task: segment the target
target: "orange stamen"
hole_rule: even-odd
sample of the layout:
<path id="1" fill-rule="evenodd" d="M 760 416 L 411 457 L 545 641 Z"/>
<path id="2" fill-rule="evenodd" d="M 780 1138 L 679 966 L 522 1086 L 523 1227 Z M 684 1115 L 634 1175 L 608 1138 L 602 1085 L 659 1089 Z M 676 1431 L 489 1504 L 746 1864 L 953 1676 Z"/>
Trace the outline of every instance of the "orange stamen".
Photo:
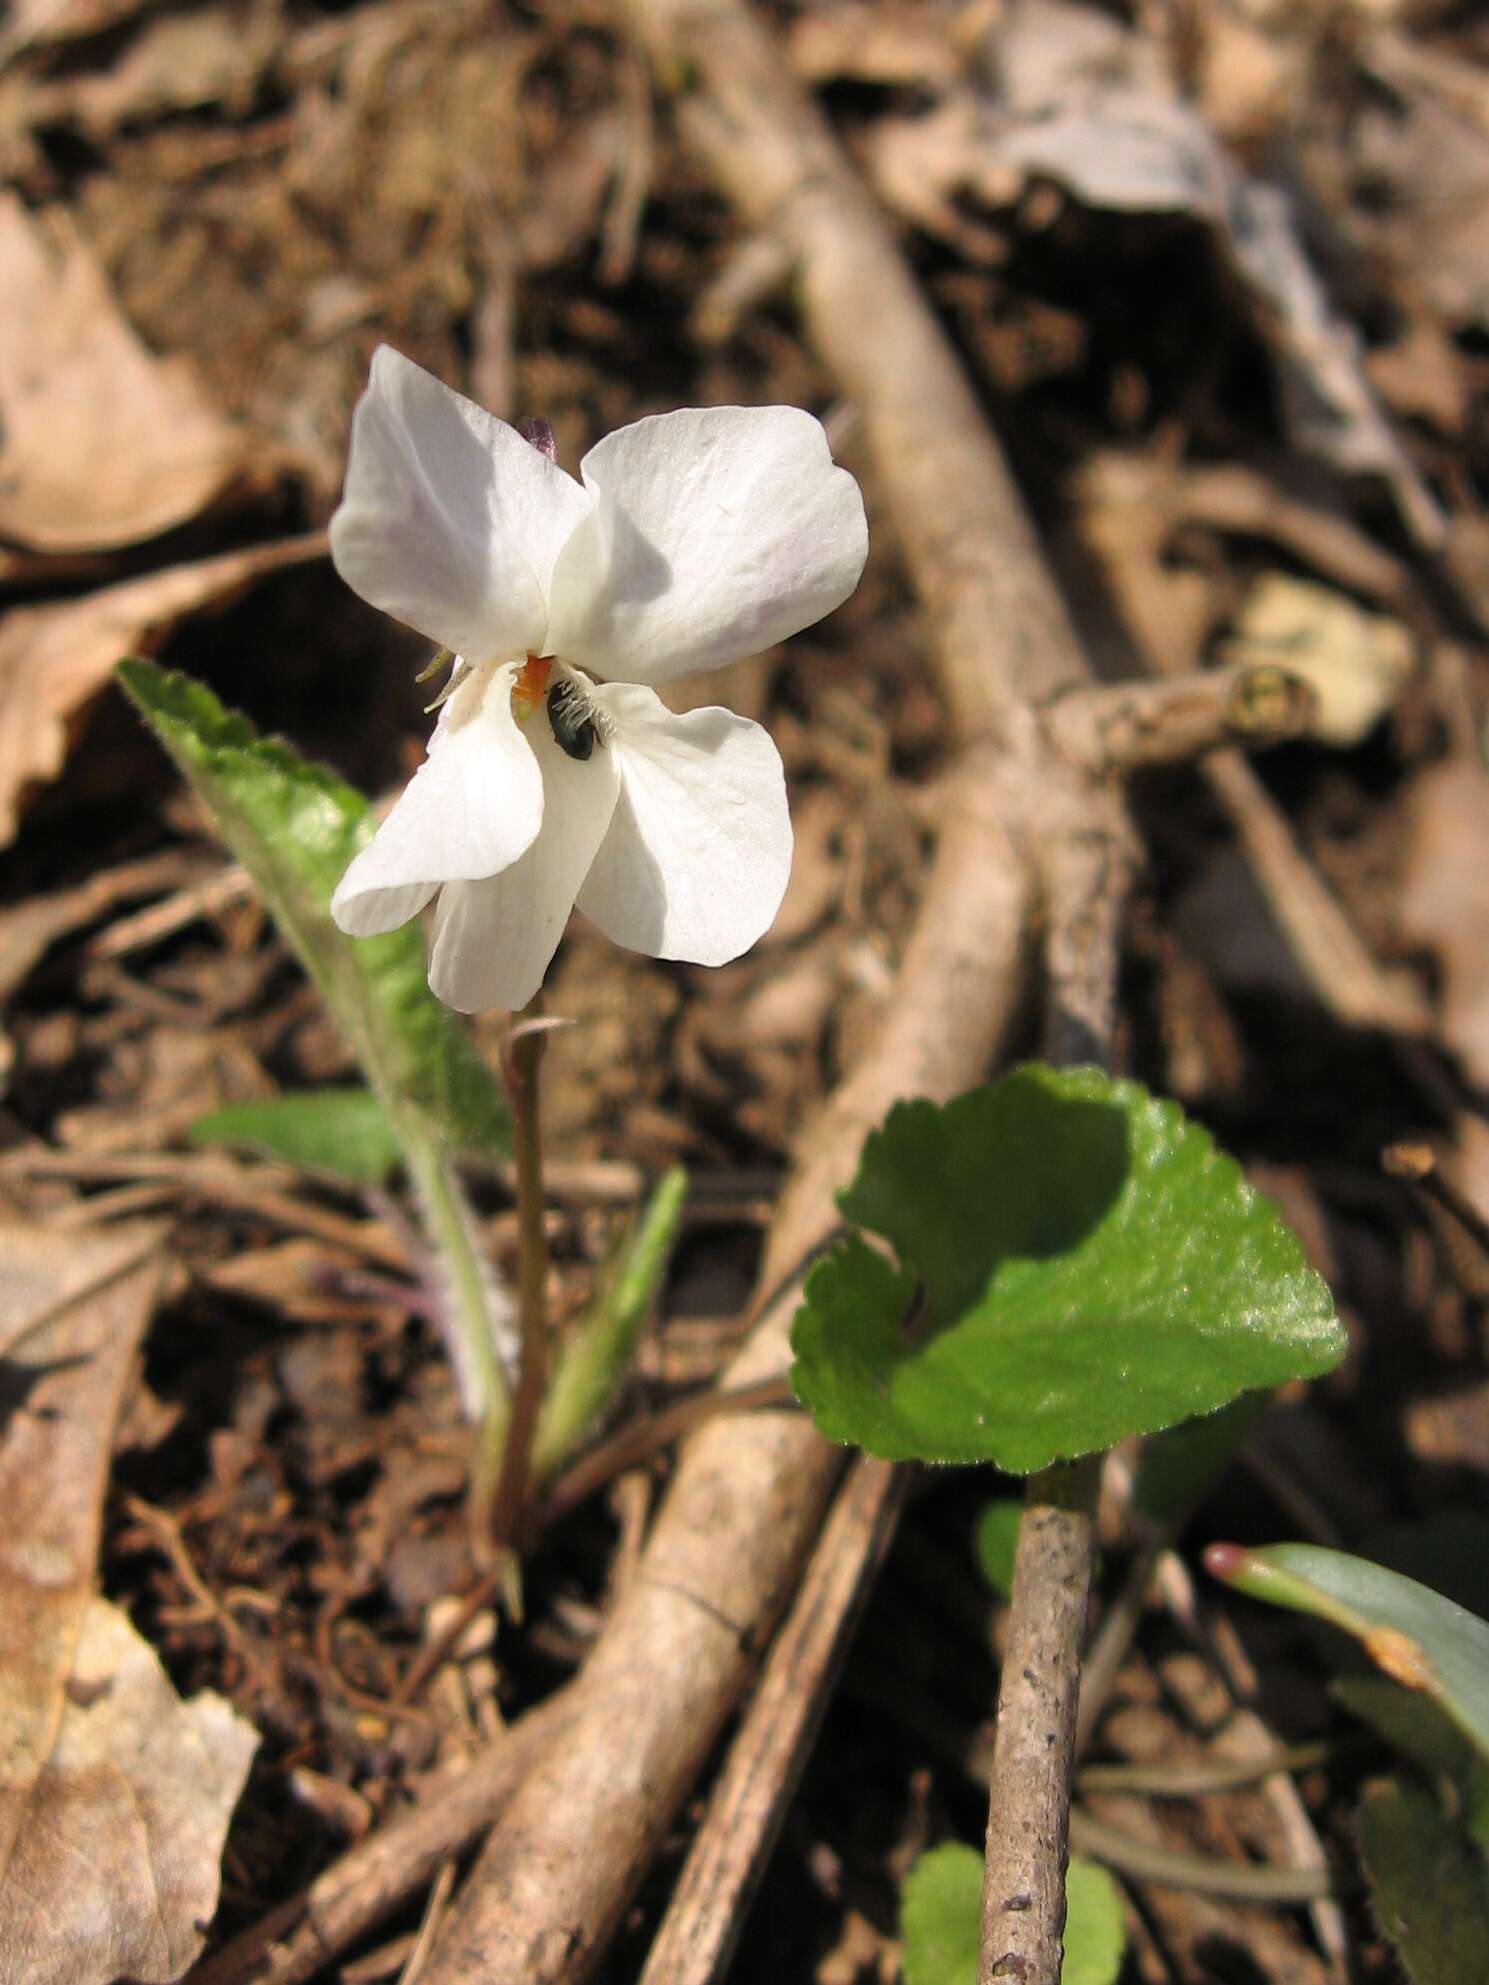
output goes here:
<path id="1" fill-rule="evenodd" d="M 535 656 L 529 653 L 513 684 L 512 697 L 513 713 L 519 721 L 526 721 L 545 699 L 552 667 L 552 658 Z"/>

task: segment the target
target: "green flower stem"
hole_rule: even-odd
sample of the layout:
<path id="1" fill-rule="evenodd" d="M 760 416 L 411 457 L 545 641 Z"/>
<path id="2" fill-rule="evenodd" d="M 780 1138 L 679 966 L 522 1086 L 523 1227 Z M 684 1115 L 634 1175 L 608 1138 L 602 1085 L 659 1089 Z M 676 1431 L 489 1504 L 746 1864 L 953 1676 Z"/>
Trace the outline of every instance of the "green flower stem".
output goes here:
<path id="1" fill-rule="evenodd" d="M 511 1114 L 519 1241 L 518 1321 L 520 1341 L 520 1369 L 492 1507 L 491 1530 L 497 1546 L 510 1548 L 516 1539 L 526 1505 L 531 1473 L 531 1454 L 547 1383 L 548 1349 L 546 1286 L 549 1263 L 544 1216 L 539 1070 L 547 1038 L 544 1023 L 534 1024 L 537 1000 L 514 1025 L 502 1053 Z"/>
<path id="2" fill-rule="evenodd" d="M 490 1517 L 513 1407 L 497 1353 L 498 1316 L 495 1305 L 495 1284 L 481 1247 L 475 1220 L 460 1185 L 449 1148 L 420 1113 L 404 1110 L 394 1117 L 405 1165 L 442 1277 L 436 1298 L 453 1331 L 451 1353 L 460 1369 L 478 1426 L 470 1492 L 471 1533 L 477 1541 L 489 1537 Z"/>

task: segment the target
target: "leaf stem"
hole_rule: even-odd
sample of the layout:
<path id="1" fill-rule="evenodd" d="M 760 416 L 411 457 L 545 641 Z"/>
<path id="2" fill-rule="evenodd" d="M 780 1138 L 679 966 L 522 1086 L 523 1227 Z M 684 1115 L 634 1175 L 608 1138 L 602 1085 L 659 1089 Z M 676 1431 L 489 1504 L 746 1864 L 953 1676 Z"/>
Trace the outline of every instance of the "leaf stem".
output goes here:
<path id="1" fill-rule="evenodd" d="M 1030 1479 L 1018 1537 L 1008 1641 L 1002 1668 L 992 1761 L 978 1985 L 1016 1978 L 1020 1985 L 1060 1985 L 1070 1793 L 1081 1655 L 1090 1585 L 1093 1527 L 1100 1472 L 1100 1455 L 1048 1468 Z"/>
<path id="2" fill-rule="evenodd" d="M 539 1072 L 549 1024 L 536 1020 L 537 1000 L 514 1024 L 501 1050 L 511 1112 L 519 1245 L 518 1318 L 521 1363 L 491 1509 L 491 1534 L 499 1547 L 513 1545 L 524 1513 L 531 1473 L 531 1453 L 547 1382 L 548 1352 L 546 1289 L 549 1262 L 545 1226 Z"/>

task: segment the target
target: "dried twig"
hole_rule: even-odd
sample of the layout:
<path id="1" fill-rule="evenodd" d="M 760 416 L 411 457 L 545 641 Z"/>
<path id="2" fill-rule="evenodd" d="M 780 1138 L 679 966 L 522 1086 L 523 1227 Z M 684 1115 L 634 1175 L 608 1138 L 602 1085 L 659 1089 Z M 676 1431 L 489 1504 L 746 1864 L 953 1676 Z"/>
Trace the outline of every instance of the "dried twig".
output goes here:
<path id="1" fill-rule="evenodd" d="M 421 1803 L 360 1841 L 304 1890 L 197 1965 L 189 1975 L 188 1985 L 300 1985 L 432 1880 L 450 1859 L 466 1852 L 499 1813 L 537 1753 L 565 1731 L 571 1715 L 571 1691 L 552 1696 L 463 1769 L 444 1771 L 425 1788 Z"/>
<path id="2" fill-rule="evenodd" d="M 1057 1466 L 1031 1480 L 1018 1538 L 1008 1640 L 1003 1663 L 990 1782 L 979 1985 L 1012 1977 L 1024 1985 L 1059 1985 L 1065 1908 L 1066 1829 L 1080 1671 L 1079 1661 L 1089 1593 L 1095 1501 L 1100 1477 L 1099 1458 Z"/>
<path id="3" fill-rule="evenodd" d="M 714 1985 L 726 1975 L 743 1917 L 762 1874 L 786 1808 L 805 1767 L 824 1705 L 874 1574 L 891 1538 L 906 1478 L 881 1462 L 863 1459 L 854 1466 L 818 1542 L 790 1614 L 774 1643 L 761 1681 L 716 1786 L 638 1985 Z"/>
<path id="4" fill-rule="evenodd" d="M 81 1180 L 158 1182 L 179 1196 L 229 1208 L 311 1236 L 395 1271 L 409 1271 L 409 1251 L 381 1223 L 350 1218 L 321 1206 L 303 1195 L 303 1181 L 291 1170 L 265 1165 L 241 1166 L 225 1154 L 205 1156 L 69 1152 L 29 1144 L 6 1153 L 0 1164 L 0 1178 L 57 1178 Z"/>
<path id="5" fill-rule="evenodd" d="M 1252 748 L 1283 743 L 1304 734 L 1312 718 L 1315 698 L 1306 684 L 1277 667 L 1238 665 L 1165 681 L 1125 683 L 1073 689 L 1052 702 L 1044 714 L 1058 748 L 1094 775 L 1115 775 L 1190 760 L 1226 744 L 1244 744 Z"/>

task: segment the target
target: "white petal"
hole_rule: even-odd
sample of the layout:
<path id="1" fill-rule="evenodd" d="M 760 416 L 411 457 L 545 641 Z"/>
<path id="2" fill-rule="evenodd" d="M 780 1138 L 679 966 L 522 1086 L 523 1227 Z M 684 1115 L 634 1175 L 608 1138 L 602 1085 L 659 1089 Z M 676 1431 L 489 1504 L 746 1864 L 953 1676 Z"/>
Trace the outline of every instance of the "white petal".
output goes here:
<path id="1" fill-rule="evenodd" d="M 430 984 L 439 998 L 457 1010 L 519 1009 L 535 995 L 562 935 L 579 888 L 610 823 L 619 783 L 617 760 L 608 745 L 598 744 L 589 760 L 574 761 L 557 746 L 544 712 L 537 712 L 526 728 L 545 786 L 542 828 L 521 859 L 490 880 L 453 883 L 440 893 L 430 965 Z"/>
<path id="2" fill-rule="evenodd" d="M 494 875 L 518 860 L 535 840 L 543 815 L 543 780 L 526 730 L 512 717 L 511 688 L 518 664 L 474 671 L 444 706 L 427 757 L 367 847 L 350 864 L 331 902 L 333 918 L 349 935 L 366 936 L 392 929 L 422 908 L 440 883 Z M 527 729 L 535 731 L 542 720 L 535 715 Z"/>
<path id="3" fill-rule="evenodd" d="M 580 470 L 595 503 L 558 555 L 551 590 L 548 648 L 603 678 L 657 684 L 750 655 L 813 623 L 846 599 L 857 584 L 867 552 L 867 529 L 859 487 L 848 472 L 833 465 L 822 424 L 799 408 L 722 408 L 685 410 L 646 419 L 610 434 L 586 454 Z"/>
<path id="4" fill-rule="evenodd" d="M 394 350 L 382 345 L 374 355 L 369 386 L 355 412 L 344 497 L 329 526 L 332 555 L 339 574 L 360 596 L 445 647 L 479 661 L 545 647 L 548 585 L 558 551 L 593 502 L 579 484 L 512 429 Z"/>
<path id="5" fill-rule="evenodd" d="M 654 956 L 717 966 L 741 954 L 768 929 L 780 904 L 790 872 L 792 835 L 781 761 L 772 739 L 759 725 L 714 706 L 675 716 L 649 688 L 610 683 L 593 694 L 615 727 L 606 747 L 620 765 L 620 794 L 608 832 L 578 898 L 579 907 L 612 941 Z"/>

